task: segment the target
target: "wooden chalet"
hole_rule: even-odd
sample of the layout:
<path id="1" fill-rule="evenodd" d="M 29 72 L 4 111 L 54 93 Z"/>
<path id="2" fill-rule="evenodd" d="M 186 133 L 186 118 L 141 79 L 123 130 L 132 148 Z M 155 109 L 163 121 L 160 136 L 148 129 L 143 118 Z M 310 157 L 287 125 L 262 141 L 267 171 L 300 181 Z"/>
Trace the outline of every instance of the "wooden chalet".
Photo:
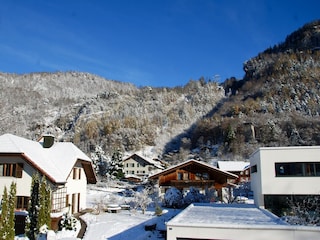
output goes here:
<path id="1" fill-rule="evenodd" d="M 204 191 L 208 189 L 213 188 L 219 192 L 223 187 L 227 187 L 230 181 L 238 178 L 237 175 L 221 170 L 209 164 L 196 160 L 189 160 L 187 161 L 169 168 L 163 171 L 153 175 L 148 178 L 152 181 L 157 181 L 161 191 L 161 193 L 165 193 L 166 190 L 171 187 L 174 187 L 182 191 L 187 190 L 191 187 L 194 187 Z"/>
<path id="2" fill-rule="evenodd" d="M 234 182 L 236 184 L 240 183 L 249 182 L 250 180 L 250 162 L 242 161 L 218 161 L 217 163 L 217 167 L 221 170 L 226 171 L 230 173 L 232 173 L 238 176 L 238 180 L 237 178 Z"/>

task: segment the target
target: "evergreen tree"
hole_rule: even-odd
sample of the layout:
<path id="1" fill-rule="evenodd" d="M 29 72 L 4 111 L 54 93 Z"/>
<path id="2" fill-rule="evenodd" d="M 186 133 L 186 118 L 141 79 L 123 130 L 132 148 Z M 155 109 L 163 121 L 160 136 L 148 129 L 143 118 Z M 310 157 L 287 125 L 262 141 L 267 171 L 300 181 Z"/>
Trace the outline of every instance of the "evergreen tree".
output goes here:
<path id="1" fill-rule="evenodd" d="M 112 178 L 119 179 L 123 178 L 124 174 L 123 172 L 122 155 L 121 151 L 118 149 L 113 153 L 112 157 L 111 162 L 109 169 L 109 174 Z"/>
<path id="2" fill-rule="evenodd" d="M 16 183 L 12 182 L 11 186 L 10 187 L 10 193 L 8 197 L 8 214 L 7 212 L 8 218 L 8 223 L 7 221 L 8 227 L 8 234 L 7 239 L 11 239 L 13 240 L 15 236 L 15 216 L 16 198 Z"/>
<path id="3" fill-rule="evenodd" d="M 31 198 L 29 203 L 28 212 L 28 220 L 26 226 L 26 231 L 27 235 L 30 240 L 35 240 L 39 233 L 39 229 L 45 224 L 49 228 L 51 221 L 50 217 L 51 207 L 51 190 L 47 183 L 46 179 L 43 175 L 41 182 L 38 174 L 34 174 L 32 177 L 31 194 Z"/>
<path id="4" fill-rule="evenodd" d="M 10 191 L 9 195 L 6 186 L 4 187 L 4 191 L 3 193 L 1 207 L 2 207 L 1 211 L 0 230 L 0 239 L 10 240 L 14 240 L 15 234 L 15 230 L 14 226 L 15 222 L 15 217 L 14 212 L 16 204 L 16 184 L 12 183 L 10 187 Z"/>
<path id="5" fill-rule="evenodd" d="M 8 214 L 7 216 L 8 208 L 8 194 L 6 186 L 5 185 L 2 197 L 1 206 L 1 210 L 0 227 L 0 239 L 7 239 L 6 236 L 7 236 L 8 228 L 7 221 L 8 223 Z"/>
<path id="6" fill-rule="evenodd" d="M 39 188 L 40 184 L 39 175 L 35 173 L 32 177 L 31 192 L 31 198 L 29 203 L 28 212 L 28 220 L 26 226 L 26 231 L 27 235 L 30 240 L 35 240 L 38 233 L 38 229 L 37 228 L 38 224 L 39 210 Z"/>
<path id="7" fill-rule="evenodd" d="M 102 147 L 97 145 L 95 148 L 94 152 L 91 153 L 91 158 L 93 161 L 93 163 L 96 173 L 101 176 L 104 177 L 106 176 L 109 165 L 110 160 L 106 155 Z"/>
<path id="8" fill-rule="evenodd" d="M 39 192 L 39 210 L 38 225 L 38 229 L 44 225 L 50 226 L 51 218 L 50 220 L 51 204 L 51 190 L 47 184 L 46 178 L 43 176 L 41 180 Z"/>

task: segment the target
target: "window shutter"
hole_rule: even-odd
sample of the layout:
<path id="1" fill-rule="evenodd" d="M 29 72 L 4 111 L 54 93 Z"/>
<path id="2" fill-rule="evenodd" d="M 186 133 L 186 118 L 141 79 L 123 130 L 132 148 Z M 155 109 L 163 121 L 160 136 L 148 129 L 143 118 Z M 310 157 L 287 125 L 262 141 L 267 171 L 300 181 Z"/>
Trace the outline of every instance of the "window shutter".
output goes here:
<path id="1" fill-rule="evenodd" d="M 16 177 L 18 178 L 22 178 L 23 167 L 23 163 L 17 163 L 16 166 Z"/>

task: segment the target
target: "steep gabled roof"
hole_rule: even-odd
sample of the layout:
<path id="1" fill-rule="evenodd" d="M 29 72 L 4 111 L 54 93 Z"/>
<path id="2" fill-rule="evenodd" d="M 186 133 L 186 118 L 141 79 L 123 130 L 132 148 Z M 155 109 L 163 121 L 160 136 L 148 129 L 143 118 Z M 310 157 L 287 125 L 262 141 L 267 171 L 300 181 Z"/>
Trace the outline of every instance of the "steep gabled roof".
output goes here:
<path id="1" fill-rule="evenodd" d="M 144 162 L 148 165 L 151 165 L 156 167 L 160 169 L 164 169 L 163 168 L 159 163 L 159 162 L 149 159 L 143 157 L 136 153 L 133 154 L 123 160 L 123 162 L 127 161 L 131 159 L 133 159 L 137 161 L 137 159 L 138 159 Z"/>
<path id="2" fill-rule="evenodd" d="M 188 166 L 193 164 L 201 166 L 211 171 L 217 172 L 229 178 L 233 178 L 234 179 L 238 178 L 238 176 L 234 174 L 222 170 L 211 165 L 207 163 L 192 159 L 179 164 L 168 168 L 164 170 L 149 177 L 149 179 L 157 179 L 159 176 L 168 174 L 177 170 Z"/>
<path id="3" fill-rule="evenodd" d="M 67 179 L 77 161 L 81 161 L 81 163 L 86 164 L 92 164 L 92 160 L 71 142 L 56 142 L 49 148 L 44 148 L 41 143 L 20 137 L 10 134 L 5 134 L 0 136 L 0 154 L 4 155 L 5 154 L 16 154 L 20 155 L 31 165 L 37 169 L 49 178 L 51 182 L 60 183 L 64 183 Z M 91 175 L 95 173 L 92 171 L 89 173 L 88 168 L 85 168 L 87 174 L 90 174 L 90 182 L 96 182 L 96 177 Z"/>

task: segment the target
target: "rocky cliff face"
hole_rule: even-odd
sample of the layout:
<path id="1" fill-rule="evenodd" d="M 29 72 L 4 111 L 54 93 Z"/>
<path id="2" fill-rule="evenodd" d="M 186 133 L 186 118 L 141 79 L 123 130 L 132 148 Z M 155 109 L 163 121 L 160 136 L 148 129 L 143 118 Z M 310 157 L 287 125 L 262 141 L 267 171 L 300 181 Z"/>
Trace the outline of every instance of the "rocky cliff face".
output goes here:
<path id="1" fill-rule="evenodd" d="M 256 148 L 260 146 L 307 145 L 320 144 L 318 134 L 319 127 L 320 101 L 320 34 L 320 21 L 315 21 L 306 25 L 288 36 L 284 42 L 264 51 L 256 57 L 249 60 L 244 64 L 245 76 L 243 80 L 228 79 L 224 84 L 231 95 L 219 110 L 210 120 L 205 119 L 211 123 L 210 131 L 221 133 L 219 154 L 232 153 L 232 157 L 245 158 Z M 252 139 L 252 134 L 248 129 L 248 125 L 254 127 L 256 136 Z M 201 121 L 198 125 L 199 131 L 204 131 L 199 126 L 206 125 Z M 197 129 L 193 136 L 199 136 Z"/>

